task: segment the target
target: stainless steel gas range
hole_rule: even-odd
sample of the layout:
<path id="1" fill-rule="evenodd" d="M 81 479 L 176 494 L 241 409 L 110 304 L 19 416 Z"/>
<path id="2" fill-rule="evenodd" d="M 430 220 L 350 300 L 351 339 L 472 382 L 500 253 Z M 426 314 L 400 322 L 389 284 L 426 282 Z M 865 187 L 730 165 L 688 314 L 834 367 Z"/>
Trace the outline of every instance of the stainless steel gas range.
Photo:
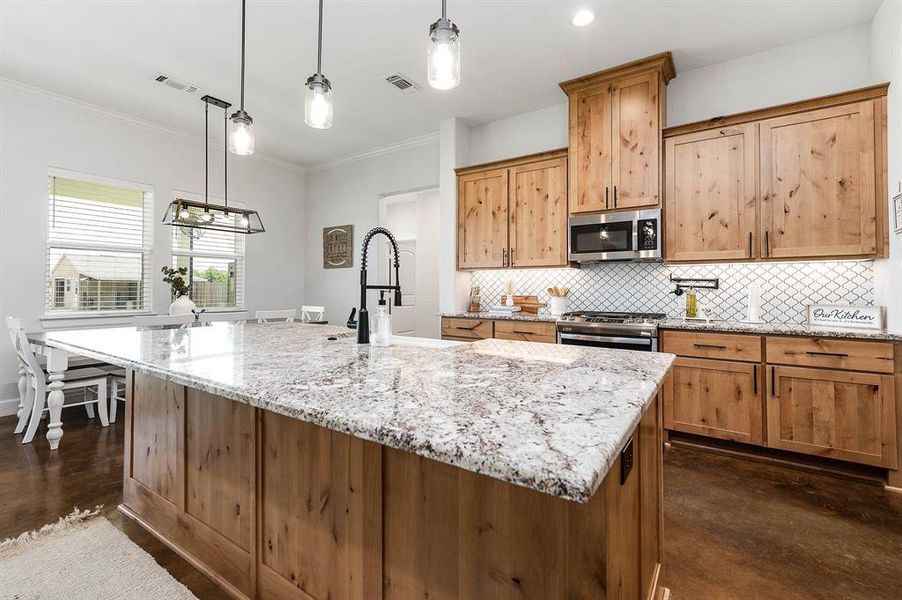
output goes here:
<path id="1" fill-rule="evenodd" d="M 657 335 L 657 324 L 666 316 L 660 313 L 635 313 L 580 311 L 564 313 L 556 322 L 558 343 L 565 344 L 656 352 L 658 348 Z"/>

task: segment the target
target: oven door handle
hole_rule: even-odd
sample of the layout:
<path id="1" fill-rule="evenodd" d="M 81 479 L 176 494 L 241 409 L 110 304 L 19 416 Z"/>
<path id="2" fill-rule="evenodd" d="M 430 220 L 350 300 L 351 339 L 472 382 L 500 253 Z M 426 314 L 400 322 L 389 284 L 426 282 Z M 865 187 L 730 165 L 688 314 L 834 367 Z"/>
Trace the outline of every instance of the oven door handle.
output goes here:
<path id="1" fill-rule="evenodd" d="M 651 347 L 652 343 L 652 338 L 646 338 L 618 337 L 608 336 L 590 335 L 567 333 L 559 333 L 561 339 L 568 339 L 594 342 L 611 343 Z"/>

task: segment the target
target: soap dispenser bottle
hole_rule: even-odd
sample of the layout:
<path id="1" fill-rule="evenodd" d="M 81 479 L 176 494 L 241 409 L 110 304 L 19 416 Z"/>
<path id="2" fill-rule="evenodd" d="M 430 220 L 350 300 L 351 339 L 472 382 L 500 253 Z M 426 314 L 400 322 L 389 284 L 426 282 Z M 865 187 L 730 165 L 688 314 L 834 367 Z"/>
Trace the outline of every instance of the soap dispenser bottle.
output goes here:
<path id="1" fill-rule="evenodd" d="M 385 291 L 381 290 L 377 308 L 374 316 L 371 322 L 370 339 L 370 344 L 374 346 L 389 346 L 392 333 L 391 320 L 391 316 L 388 311 L 386 301 L 384 296 Z"/>

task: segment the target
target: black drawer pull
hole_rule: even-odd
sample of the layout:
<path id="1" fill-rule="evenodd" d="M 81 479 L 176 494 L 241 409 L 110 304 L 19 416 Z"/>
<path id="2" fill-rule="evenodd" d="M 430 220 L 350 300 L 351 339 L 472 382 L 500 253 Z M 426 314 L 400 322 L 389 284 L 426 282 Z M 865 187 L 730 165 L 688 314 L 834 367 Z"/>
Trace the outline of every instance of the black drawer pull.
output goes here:
<path id="1" fill-rule="evenodd" d="M 694 343 L 694 347 L 702 349 L 709 349 L 726 350 L 727 346 L 722 345 L 706 344 Z"/>
<path id="2" fill-rule="evenodd" d="M 771 367 L 771 394 L 772 396 L 776 396 L 776 380 L 775 367 Z"/>
<path id="3" fill-rule="evenodd" d="M 481 323 L 483 322 L 479 321 L 477 323 L 473 325 L 468 327 L 462 326 L 456 326 L 456 329 L 468 331 L 471 331 L 483 324 Z"/>
<path id="4" fill-rule="evenodd" d="M 817 351 L 806 351 L 806 354 L 810 356 L 822 356 L 826 357 L 847 358 L 850 356 L 846 353 L 823 352 Z"/>
<path id="5" fill-rule="evenodd" d="M 756 363 L 753 367 L 753 393 L 758 396 L 758 366 Z"/>

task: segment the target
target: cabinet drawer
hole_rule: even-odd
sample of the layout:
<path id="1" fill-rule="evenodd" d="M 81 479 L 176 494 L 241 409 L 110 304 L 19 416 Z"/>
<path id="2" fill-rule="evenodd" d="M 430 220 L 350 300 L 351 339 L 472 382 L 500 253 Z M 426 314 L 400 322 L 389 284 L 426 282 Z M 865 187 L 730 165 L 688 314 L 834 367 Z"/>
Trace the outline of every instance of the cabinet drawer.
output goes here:
<path id="1" fill-rule="evenodd" d="M 895 469 L 897 465 L 894 377 L 871 373 L 792 367 L 770 366 L 768 370 L 767 419 L 767 440 L 770 447 Z"/>
<path id="2" fill-rule="evenodd" d="M 893 349 L 892 343 L 809 337 L 781 337 L 771 336 L 766 338 L 767 363 L 798 366 L 843 369 L 887 373 L 892 373 L 894 368 Z"/>
<path id="3" fill-rule="evenodd" d="M 442 317 L 441 333 L 443 338 L 452 338 L 460 340 L 470 340 L 487 339 L 493 337 L 493 320 L 484 319 L 443 318 Z"/>
<path id="4" fill-rule="evenodd" d="M 754 444 L 763 444 L 763 400 L 762 369 L 758 364 L 693 358 L 677 358 L 673 368 L 672 385 L 664 387 L 664 425 L 666 429 L 686 432 Z"/>
<path id="5" fill-rule="evenodd" d="M 550 343 L 556 343 L 556 327 L 554 323 L 548 322 L 530 322 L 511 320 L 499 320 L 495 322 L 495 338 L 511 340 L 543 342 Z"/>
<path id="6" fill-rule="evenodd" d="M 755 362 L 761 362 L 761 336 L 738 335 L 734 334 L 704 333 L 685 331 L 674 331 L 668 330 L 661 332 L 663 351 L 685 357 L 709 358 Z"/>

